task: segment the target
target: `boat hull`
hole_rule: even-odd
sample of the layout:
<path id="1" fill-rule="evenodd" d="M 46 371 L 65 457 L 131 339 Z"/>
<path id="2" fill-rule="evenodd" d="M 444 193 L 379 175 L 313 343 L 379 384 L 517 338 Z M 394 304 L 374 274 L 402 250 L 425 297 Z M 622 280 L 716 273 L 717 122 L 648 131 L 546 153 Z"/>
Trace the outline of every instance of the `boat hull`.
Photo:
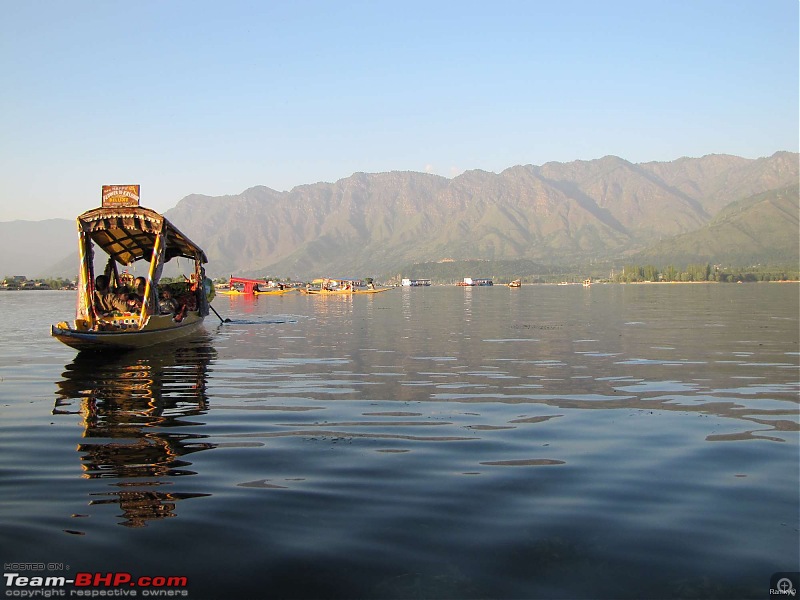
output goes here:
<path id="1" fill-rule="evenodd" d="M 389 290 L 390 288 L 363 289 L 349 290 L 330 290 L 308 289 L 299 288 L 302 293 L 309 295 L 320 295 L 324 296 L 331 295 L 338 295 L 371 294 L 381 293 Z"/>
<path id="2" fill-rule="evenodd" d="M 149 347 L 154 345 L 172 342 L 198 332 L 202 327 L 204 318 L 195 313 L 189 313 L 184 320 L 178 323 L 174 322 L 171 317 L 151 317 L 143 329 L 139 330 L 111 331 L 100 331 L 82 330 L 75 327 L 64 327 L 65 323 L 51 326 L 51 335 L 63 343 L 80 351 L 127 350 Z"/>
<path id="3" fill-rule="evenodd" d="M 232 296 L 240 296 L 263 295 L 281 295 L 289 293 L 293 291 L 293 289 L 285 289 L 283 290 L 262 290 L 256 291 L 252 293 L 248 293 L 236 290 L 232 291 L 227 290 L 221 291 L 217 291 L 216 293 L 221 295 Z"/>

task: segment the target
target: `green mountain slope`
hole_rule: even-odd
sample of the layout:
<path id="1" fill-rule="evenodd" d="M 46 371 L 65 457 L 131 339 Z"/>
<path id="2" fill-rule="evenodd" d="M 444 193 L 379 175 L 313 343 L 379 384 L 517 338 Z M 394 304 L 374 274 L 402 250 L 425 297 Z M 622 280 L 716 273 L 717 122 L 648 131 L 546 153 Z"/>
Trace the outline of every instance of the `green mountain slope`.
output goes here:
<path id="1" fill-rule="evenodd" d="M 745 266 L 755 264 L 797 264 L 800 260 L 800 191 L 796 184 L 784 188 L 755 195 L 732 203 L 726 207 L 707 225 L 696 231 L 674 237 L 654 245 L 637 255 L 636 260 L 640 262 L 656 262 L 660 264 L 685 264 L 693 262 L 726 263 Z"/>

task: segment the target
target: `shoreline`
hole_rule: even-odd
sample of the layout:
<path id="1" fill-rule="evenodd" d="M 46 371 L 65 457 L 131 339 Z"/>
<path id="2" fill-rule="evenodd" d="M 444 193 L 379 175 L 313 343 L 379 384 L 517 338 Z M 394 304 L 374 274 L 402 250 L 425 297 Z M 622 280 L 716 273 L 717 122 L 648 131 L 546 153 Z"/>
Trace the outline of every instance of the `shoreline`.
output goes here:
<path id="1" fill-rule="evenodd" d="M 586 287 L 598 285 L 715 285 L 756 284 L 799 284 L 800 280 L 771 280 L 767 281 L 733 281 L 729 282 L 709 281 L 659 281 L 625 282 L 599 281 L 594 282 L 587 286 L 581 282 L 557 283 L 523 283 L 522 286 L 554 286 L 571 287 L 575 286 Z M 10 288 L 0 287 L 0 292 L 75 292 L 75 289 L 31 288 Z M 445 283 L 441 284 L 433 284 L 429 286 L 404 286 L 407 287 L 451 287 L 455 285 L 451 283 Z M 470 287 L 507 287 L 506 283 L 499 283 L 492 286 L 467 286 Z"/>

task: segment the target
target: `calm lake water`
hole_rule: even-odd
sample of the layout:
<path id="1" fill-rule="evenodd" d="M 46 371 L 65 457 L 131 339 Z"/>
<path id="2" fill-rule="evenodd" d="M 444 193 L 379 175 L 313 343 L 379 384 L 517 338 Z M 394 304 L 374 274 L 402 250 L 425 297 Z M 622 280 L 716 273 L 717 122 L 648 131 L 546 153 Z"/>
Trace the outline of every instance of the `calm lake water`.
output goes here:
<path id="1" fill-rule="evenodd" d="M 116 355 L 83 356 L 49 338 L 49 324 L 74 315 L 74 294 L 66 292 L 0 292 L 0 541 L 5 574 L 75 577 L 75 573 L 127 573 L 134 577 L 187 577 L 177 591 L 192 599 L 376 598 L 768 598 L 773 573 L 799 571 L 800 461 L 798 443 L 800 295 L 797 283 L 738 285 L 616 285 L 398 289 L 372 296 L 216 298 L 213 305 L 230 324 L 209 315 L 205 333 L 176 347 Z M 25 589 L 3 577 L 4 596 Z M 148 588 L 125 586 L 108 591 L 143 594 Z"/>

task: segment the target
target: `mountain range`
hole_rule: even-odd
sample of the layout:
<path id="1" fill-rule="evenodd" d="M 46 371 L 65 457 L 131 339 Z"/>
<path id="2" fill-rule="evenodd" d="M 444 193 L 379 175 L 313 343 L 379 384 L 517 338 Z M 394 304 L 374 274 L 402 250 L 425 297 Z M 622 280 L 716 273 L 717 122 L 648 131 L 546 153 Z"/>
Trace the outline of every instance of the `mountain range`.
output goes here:
<path id="1" fill-rule="evenodd" d="M 336 182 L 302 185 L 284 193 L 259 185 L 236 195 L 214 197 L 196 194 L 185 197 L 165 215 L 206 250 L 210 261 L 206 271 L 213 276 L 230 275 L 289 277 L 300 280 L 320 276 L 383 276 L 394 274 L 411 264 L 447 260 L 517 260 L 555 266 L 600 260 L 625 261 L 637 257 L 656 263 L 686 261 L 798 263 L 799 242 L 798 153 L 779 152 L 769 157 L 754 159 L 722 155 L 635 164 L 613 155 L 595 160 L 513 166 L 497 174 L 479 170 L 468 171 L 451 179 L 420 172 L 357 173 Z M 65 262 L 40 264 L 42 268 L 9 265 L 7 249 L 37 246 L 35 239 L 50 235 L 49 257 L 61 239 L 52 221 L 42 221 L 38 232 L 30 222 L 0 222 L 0 268 L 5 275 L 28 269 L 31 274 L 74 276 L 76 261 L 69 244 L 74 244 L 74 222 L 65 220 L 71 241 L 64 244 Z"/>

